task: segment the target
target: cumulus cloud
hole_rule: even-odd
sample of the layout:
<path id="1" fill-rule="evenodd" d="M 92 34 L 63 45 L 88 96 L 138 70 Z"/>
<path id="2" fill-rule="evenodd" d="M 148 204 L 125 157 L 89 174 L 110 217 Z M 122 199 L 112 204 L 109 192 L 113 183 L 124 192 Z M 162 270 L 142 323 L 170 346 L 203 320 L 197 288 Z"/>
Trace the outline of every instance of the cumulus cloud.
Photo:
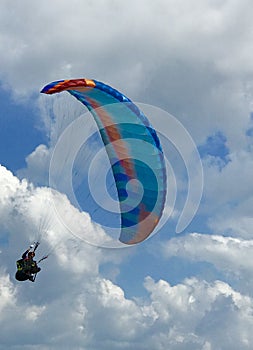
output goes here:
<path id="1" fill-rule="evenodd" d="M 1 345 L 11 349 L 18 348 L 20 343 L 32 349 L 50 347 L 56 349 L 62 349 L 86 347 L 93 349 L 128 349 L 134 347 L 140 349 L 148 349 L 152 348 L 164 350 L 169 348 L 178 349 L 189 349 L 189 347 L 196 349 L 249 349 L 252 342 L 252 299 L 235 291 L 226 283 L 219 281 L 209 283 L 192 278 L 174 286 L 163 280 L 156 282 L 149 276 L 144 282 L 149 296 L 144 300 L 131 300 L 126 298 L 122 289 L 108 280 L 98 277 L 81 281 L 72 288 L 68 288 L 68 292 L 57 290 L 56 296 L 48 301 L 37 300 L 31 295 L 20 300 L 21 288 L 12 286 L 7 275 L 3 275 L 0 280 L 6 283 L 2 288 L 8 290 L 5 294 L 10 294 L 11 304 L 4 298 L 6 311 L 1 313 L 1 329 L 5 331 L 1 335 Z M 16 337 L 10 337 L 15 326 Z M 73 283 L 72 276 L 68 276 L 68 283 Z M 9 321 L 10 317 L 14 318 L 10 325 Z M 12 289 L 16 290 L 14 299 Z M 41 293 L 38 288 L 36 294 Z M 24 322 L 20 322 L 21 315 Z"/>
<path id="2" fill-rule="evenodd" d="M 49 171 L 49 166 L 51 157 L 51 153 L 50 149 L 48 149 L 46 145 L 40 144 L 42 145 L 37 146 L 35 150 L 29 155 L 27 156 L 26 161 L 26 168 L 22 169 L 21 168 L 18 172 L 19 177 L 28 179 L 36 185 L 47 185 L 48 183 Z"/>
<path id="3" fill-rule="evenodd" d="M 89 236 L 96 235 L 95 240 L 99 245 L 99 239 L 103 240 L 106 236 L 102 229 L 97 226 L 92 224 L 89 215 L 85 213 L 80 213 L 76 208 L 72 207 L 66 197 L 46 187 L 35 187 L 24 180 L 21 181 L 5 168 L 1 165 L 0 170 L 0 185 L 1 191 L 0 200 L 1 232 L 7 232 L 7 240 L 11 243 L 9 248 L 13 254 L 15 250 L 20 249 L 20 246 L 26 247 L 27 242 L 39 239 L 45 245 L 44 249 L 53 250 L 57 247 L 61 253 L 57 254 L 58 259 L 66 263 L 71 259 L 71 249 L 67 248 L 69 244 L 78 256 L 87 260 L 85 264 L 80 265 L 85 269 L 89 265 L 91 270 L 95 268 L 95 262 L 99 255 L 93 254 L 90 246 L 86 244 L 84 251 L 77 247 L 77 242 L 74 238 L 73 234 L 81 236 L 83 231 Z M 75 258 L 73 256 L 72 269 L 80 271 L 81 267 L 76 266 Z M 89 258 L 90 253 L 94 256 L 94 260 Z"/>
<path id="4" fill-rule="evenodd" d="M 218 161 L 208 155 L 203 161 L 205 178 L 204 193 L 204 200 L 200 210 L 207 216 L 209 229 L 218 234 L 222 234 L 231 235 L 235 237 L 239 236 L 245 239 L 252 239 L 252 207 L 253 195 L 251 183 L 252 183 L 251 176 L 253 170 L 252 153 L 251 148 L 246 144 L 244 149 L 239 149 L 235 152 L 229 154 L 227 164 L 221 168 Z"/>
<path id="5" fill-rule="evenodd" d="M 239 290 L 244 291 L 246 290 L 252 296 L 251 286 L 252 266 L 252 259 L 253 241 L 239 238 L 227 237 L 215 235 L 193 233 L 180 238 L 174 238 L 165 244 L 162 248 L 165 257 L 170 258 L 174 256 L 185 259 L 191 262 L 208 263 L 213 265 L 217 270 L 221 272 L 230 279 L 230 283 L 236 285 Z"/>
<path id="6" fill-rule="evenodd" d="M 154 337 L 157 341 L 156 349 L 164 349 L 166 344 L 171 346 L 174 349 L 185 349 L 189 348 L 200 349 L 235 349 L 238 347 L 244 349 L 249 348 L 252 338 L 250 332 L 246 335 L 242 330 L 245 324 L 248 330 L 252 327 L 252 301 L 250 298 L 232 290 L 230 286 L 223 282 L 217 281 L 211 284 L 193 278 L 185 280 L 184 283 L 174 286 L 169 285 L 166 281 L 161 280 L 156 283 L 151 279 L 147 278 L 145 283 L 147 288 L 150 292 L 152 301 L 151 305 L 157 317 L 156 323 L 162 323 L 166 331 L 160 336 L 155 333 Z"/>
<path id="7" fill-rule="evenodd" d="M 1 166 L 1 195 L 0 200 L 1 232 L 8 230 L 9 243 L 0 256 L 2 268 L 1 273 L 1 346 L 12 349 L 26 346 L 32 349 L 47 347 L 66 349 L 70 347 L 76 349 L 84 346 L 96 349 L 105 349 L 131 348 L 148 349 L 152 347 L 158 349 L 186 349 L 190 347 L 197 349 L 249 349 L 252 342 L 252 298 L 234 290 L 224 281 L 205 282 L 192 277 L 173 286 L 165 280 L 154 281 L 151 277 L 147 277 L 144 283 L 147 293 L 146 298 L 127 298 L 122 288 L 99 274 L 99 268 L 103 263 L 112 259 L 107 253 L 72 238 L 56 217 L 50 217 L 50 227 L 42 238 L 42 245 L 55 249 L 50 262 L 44 266 L 36 284 L 32 285 L 17 284 L 13 278 L 15 271 L 11 267 L 21 243 L 26 244 L 31 237 L 31 232 L 38 226 L 42 207 L 47 215 L 50 201 L 49 190 L 45 188 L 35 188 L 26 181 L 21 181 L 5 168 Z M 222 270 L 238 270 L 237 261 L 241 250 L 244 254 L 243 270 L 250 267 L 245 256 L 250 256 L 252 243 L 230 238 L 205 236 L 196 234 L 186 237 L 183 243 L 172 239 L 165 249 L 166 257 L 174 255 L 202 260 L 209 261 Z M 55 200 L 60 200 L 67 216 L 68 210 L 79 226 L 82 219 L 79 214 L 67 207 L 69 203 L 59 193 Z M 86 229 L 91 224 L 86 216 L 85 221 Z M 11 337 L 14 326 L 16 337 Z"/>
<path id="8" fill-rule="evenodd" d="M 1 35 L 3 48 L 2 63 L 2 80 L 18 95 L 34 92 L 39 93 L 40 88 L 49 81 L 63 78 L 85 76 L 108 82 L 132 98 L 161 107 L 172 113 L 181 120 L 197 144 L 203 144 L 209 136 L 218 131 L 224 133 L 231 161 L 224 173 L 224 181 L 215 174 L 215 182 L 208 174 L 212 174 L 214 166 L 207 166 L 207 191 L 226 182 L 228 188 L 231 183 L 227 182 L 227 174 L 234 170 L 230 167 L 237 167 L 235 174 L 242 169 L 248 169 L 247 174 L 251 173 L 250 154 L 240 165 L 238 150 L 249 150 L 245 135 L 249 122 L 249 116 L 252 99 L 252 65 L 251 60 L 252 38 L 250 11 L 251 7 L 250 1 L 235 2 L 185 1 L 175 1 L 165 2 L 161 0 L 155 5 L 151 2 L 141 1 L 137 3 L 132 1 L 128 2 L 103 1 L 97 6 L 89 2 L 76 1 L 70 11 L 67 3 L 62 2 L 36 4 L 36 9 L 31 10 L 32 4 L 28 1 L 10 8 L 6 2 L 1 3 L 2 30 Z M 65 121 L 70 119 L 55 117 L 66 111 L 69 102 L 54 105 L 54 127 L 50 130 L 52 119 L 47 116 L 53 111 L 47 106 L 51 104 L 48 98 L 39 104 L 52 143 L 57 139 L 66 125 Z M 76 101 L 71 106 L 72 118 L 78 108 Z M 28 161 L 31 175 L 33 159 L 29 156 Z M 240 186 L 232 186 L 235 191 L 248 182 L 244 181 Z M 238 26 L 239 15 L 245 20 Z M 217 195 L 222 192 L 217 188 L 213 193 Z M 95 30 L 94 25 L 99 22 L 99 30 Z M 41 157 L 42 153 L 37 151 L 36 156 Z M 45 169 L 41 169 L 39 178 Z M 155 27 L 149 23 L 156 23 Z"/>
<path id="9" fill-rule="evenodd" d="M 12 306 L 14 303 L 15 305 L 15 289 L 14 289 L 12 284 L 11 283 L 8 275 L 4 274 L 4 272 L 5 271 L 1 270 L 0 276 L 0 292 L 1 300 L 0 307 L 1 315 L 5 314 L 4 313 L 4 308 L 6 308 Z"/>
<path id="10" fill-rule="evenodd" d="M 94 77 L 110 83 L 135 99 L 158 104 L 181 119 L 195 136 L 203 140 L 203 127 L 210 132 L 215 128 L 225 129 L 238 143 L 239 133 L 247 117 L 247 104 L 244 99 L 251 91 L 252 66 L 251 59 L 252 40 L 250 12 L 251 6 L 250 1 L 235 2 L 185 1 L 175 1 L 165 2 L 161 0 L 155 3 L 143 1 L 126 3 L 122 1 L 101 1 L 99 6 L 77 0 L 70 11 L 68 3 L 57 1 L 53 4 L 46 1 L 37 5 L 32 11 L 30 0 L 11 8 L 3 1 L 1 5 L 2 41 L 3 53 L 1 57 L 3 70 L 2 75 L 9 86 L 18 93 L 25 93 L 35 91 L 47 81 L 80 76 Z M 237 127 L 226 130 L 228 118 Z M 238 28 L 237 18 L 241 15 L 245 19 Z M 196 123 L 201 124 L 202 128 L 195 128 Z M 99 22 L 99 30 L 94 29 Z"/>
<path id="11" fill-rule="evenodd" d="M 76 349 L 85 347 L 91 349 L 199 349 L 203 350 L 222 349 L 250 349 L 252 345 L 252 303 L 250 281 L 251 277 L 252 229 L 252 140 L 250 112 L 252 108 L 252 34 L 251 1 L 184 1 L 126 1 L 103 0 L 96 4 L 91 1 L 72 0 L 70 7 L 67 1 L 60 0 L 35 3 L 25 0 L 12 6 L 6 1 L 1 1 L 0 10 L 1 86 L 7 89 L 17 98 L 36 99 L 42 86 L 53 80 L 85 76 L 107 82 L 133 99 L 158 106 L 175 115 L 192 135 L 197 145 L 205 145 L 209 138 L 220 133 L 224 137 L 227 154 L 226 162 L 221 164 L 220 154 L 206 155 L 203 161 L 205 176 L 204 197 L 198 215 L 206 220 L 203 225 L 216 234 L 212 236 L 195 233 L 187 236 L 174 238 L 164 244 L 163 252 L 168 261 L 173 257 L 192 262 L 204 262 L 212 265 L 227 283 L 217 280 L 217 276 L 209 282 L 191 277 L 174 286 L 164 279 L 157 282 L 149 276 L 145 280 L 146 298 L 127 298 L 122 288 L 101 275 L 100 269 L 106 261 L 115 264 L 108 273 L 116 282 L 122 260 L 129 252 L 103 251 L 76 239 L 69 231 L 82 238 L 99 242 L 109 239 L 101 227 L 91 222 L 89 215 L 72 207 L 66 197 L 45 187 L 35 187 L 48 184 L 49 165 L 53 150 L 64 130 L 83 110 L 77 103 L 63 98 L 43 96 L 37 101 L 48 138 L 48 144 L 38 146 L 27 158 L 27 168 L 18 172 L 20 180 L 4 168 L 0 166 L 0 259 L 2 267 L 0 271 L 1 349 L 30 349 Z M 46 262 L 36 284 L 32 285 L 17 284 L 13 278 L 17 253 L 33 239 L 35 233 L 43 238 L 41 248 L 54 252 L 50 258 L 55 269 L 48 269 Z M 184 179 L 180 174 L 178 184 L 185 189 Z M 58 216 L 51 208 L 52 199 L 58 210 Z M 177 206 L 173 215 L 181 213 Z"/>
<path id="12" fill-rule="evenodd" d="M 5 348 L 25 343 L 28 333 L 33 334 L 38 345 L 41 340 L 45 344 L 43 335 L 46 329 L 48 335 L 51 334 L 51 343 L 62 344 L 70 341 L 69 334 L 61 335 L 64 329 L 72 328 L 78 332 L 82 332 L 82 325 L 79 325 L 81 306 L 75 303 L 78 298 L 78 293 L 83 293 L 83 288 L 87 288 L 93 279 L 99 278 L 98 274 L 100 262 L 119 261 L 125 255 L 109 254 L 103 254 L 101 250 L 74 238 L 66 226 L 67 221 L 75 222 L 77 230 L 84 230 L 91 235 L 96 235 L 97 243 L 105 234 L 102 230 L 91 223 L 89 216 L 79 212 L 73 208 L 65 197 L 52 191 L 48 188 L 36 188 L 25 180 L 21 181 L 1 165 L 0 170 L 0 209 L 1 225 L 0 229 L 2 250 L 0 255 L 1 267 L 0 277 L 1 313 L 1 323 L 5 324 L 1 332 L 1 343 Z M 15 262 L 19 257 L 21 246 L 25 250 L 28 243 L 39 237 L 41 244 L 37 252 L 39 256 L 43 251 L 50 254 L 33 288 L 16 283 L 14 278 L 15 270 Z M 59 219 L 54 205 L 58 208 L 62 207 L 64 211 L 65 225 Z M 57 328 L 54 332 L 47 323 L 49 319 L 54 320 L 58 324 Z M 15 340 L 11 341 L 12 326 L 16 328 L 17 334 Z M 67 291 L 71 291 L 71 299 L 66 298 Z M 23 327 L 19 325 L 19 319 L 25 320 Z M 67 323 L 63 321 L 67 312 L 69 315 Z M 55 331 L 60 339 L 53 340 Z M 40 286 L 44 296 L 41 300 Z M 16 321 L 10 322 L 14 315 Z M 42 285 L 47 286 L 46 291 Z"/>

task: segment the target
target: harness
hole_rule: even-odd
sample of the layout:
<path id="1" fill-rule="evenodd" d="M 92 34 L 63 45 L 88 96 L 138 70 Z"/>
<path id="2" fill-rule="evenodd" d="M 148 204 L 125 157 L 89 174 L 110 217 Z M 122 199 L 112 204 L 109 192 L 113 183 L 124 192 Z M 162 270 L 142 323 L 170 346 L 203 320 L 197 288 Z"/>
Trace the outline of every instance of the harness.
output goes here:
<path id="1" fill-rule="evenodd" d="M 24 268 L 24 260 L 22 259 L 18 259 L 20 260 L 16 261 L 17 269 L 18 271 L 22 271 Z"/>
<path id="2" fill-rule="evenodd" d="M 25 259 L 19 259 L 17 262 L 16 260 L 17 270 L 20 271 L 26 272 L 31 271 L 35 269 L 37 265 L 33 260 Z"/>
<path id="3" fill-rule="evenodd" d="M 48 257 L 48 255 L 44 256 L 37 262 L 33 260 L 33 258 L 30 258 L 29 253 L 31 248 L 31 246 L 29 250 L 28 248 L 25 253 L 22 256 L 22 258 L 16 261 L 17 270 L 16 275 L 16 279 L 19 281 L 24 281 L 28 279 L 34 282 L 37 274 L 41 269 L 37 264 L 44 260 Z M 33 249 L 33 254 L 35 251 L 39 246 L 39 242 L 35 242 L 35 246 Z M 34 257 L 35 253 L 33 256 Z"/>

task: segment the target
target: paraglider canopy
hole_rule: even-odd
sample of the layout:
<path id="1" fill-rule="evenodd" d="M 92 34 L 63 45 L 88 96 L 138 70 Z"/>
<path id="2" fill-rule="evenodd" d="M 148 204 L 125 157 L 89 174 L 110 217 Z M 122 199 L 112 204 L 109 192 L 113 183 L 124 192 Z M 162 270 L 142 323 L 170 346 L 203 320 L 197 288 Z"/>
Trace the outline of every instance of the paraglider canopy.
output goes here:
<path id="1" fill-rule="evenodd" d="M 166 176 L 165 163 L 161 145 L 156 132 L 152 127 L 146 117 L 130 99 L 115 89 L 99 81 L 87 79 L 72 79 L 52 82 L 44 87 L 41 92 L 47 94 L 52 94 L 67 91 L 85 105 L 92 114 L 98 127 L 102 139 L 110 162 L 116 186 L 120 208 L 121 223 L 119 240 L 126 244 L 135 244 L 143 241 L 153 232 L 161 217 L 164 207 L 166 192 Z M 117 103 L 119 108 L 114 108 Z"/>

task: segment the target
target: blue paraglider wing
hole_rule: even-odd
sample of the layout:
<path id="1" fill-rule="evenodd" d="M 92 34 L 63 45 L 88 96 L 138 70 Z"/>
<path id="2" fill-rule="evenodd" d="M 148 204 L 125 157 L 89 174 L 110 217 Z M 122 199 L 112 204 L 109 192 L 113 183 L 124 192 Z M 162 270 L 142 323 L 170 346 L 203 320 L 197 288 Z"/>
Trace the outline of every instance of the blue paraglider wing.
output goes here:
<path id="1" fill-rule="evenodd" d="M 41 93 L 52 94 L 66 90 L 86 106 L 92 114 L 96 122 L 108 155 L 116 185 L 120 207 L 121 225 L 120 241 L 126 244 L 136 244 L 146 239 L 153 231 L 160 219 L 164 208 L 166 193 L 166 174 L 164 157 L 158 136 L 146 117 L 131 100 L 115 89 L 101 82 L 87 79 L 73 79 L 53 82 L 44 87 Z"/>

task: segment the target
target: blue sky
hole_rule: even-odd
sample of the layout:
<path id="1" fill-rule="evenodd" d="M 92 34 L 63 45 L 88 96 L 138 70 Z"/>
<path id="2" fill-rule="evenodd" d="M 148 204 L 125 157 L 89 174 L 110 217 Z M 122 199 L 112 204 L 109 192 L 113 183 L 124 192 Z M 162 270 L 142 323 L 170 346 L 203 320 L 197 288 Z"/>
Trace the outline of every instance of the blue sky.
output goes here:
<path id="1" fill-rule="evenodd" d="M 19 169 L 25 166 L 25 159 L 34 149 L 38 145 L 46 141 L 45 135 L 41 129 L 41 124 L 38 119 L 38 112 L 31 98 L 25 103 L 21 101 L 16 101 L 14 100 L 10 90 L 7 91 L 2 88 L 0 92 L 1 100 L 1 112 L 0 127 L 1 133 L 0 137 L 1 147 L 0 146 L 1 154 L 1 164 L 5 164 L 6 167 L 14 172 Z"/>
<path id="2" fill-rule="evenodd" d="M 64 0 L 35 2 L 26 0 L 12 8 L 6 0 L 0 3 L 0 43 L 1 47 L 0 98 L 1 103 L 0 130 L 0 349 L 90 349 L 94 350 L 141 349 L 245 350 L 253 348 L 252 239 L 253 208 L 252 75 L 252 1 L 164 1 L 121 1 L 105 0 L 98 2 L 75 0 L 71 4 Z M 117 243 L 110 230 L 102 227 L 111 220 L 100 207 L 95 212 L 95 198 L 100 200 L 99 205 L 110 211 L 114 207 L 103 186 L 109 165 L 94 138 L 88 139 L 95 129 L 89 113 L 80 117 L 85 108 L 66 93 L 55 96 L 40 95 L 41 88 L 51 81 L 79 77 L 93 78 L 111 85 L 136 102 L 149 118 L 158 132 L 167 162 L 168 176 L 168 193 L 162 226 L 155 235 L 141 244 L 130 248 L 100 248 L 106 244 L 112 247 Z M 41 264 L 42 269 L 35 284 L 15 281 L 15 262 L 35 238 L 42 240 L 37 258 L 50 251 L 50 258 Z M 71 183 L 87 177 L 88 171 L 95 173 L 85 184 L 85 204 L 82 212 L 76 208 Z M 86 166 L 76 175 L 80 159 Z M 48 184 L 57 185 L 58 191 L 49 191 Z M 79 145 L 85 156 L 76 157 Z"/>

